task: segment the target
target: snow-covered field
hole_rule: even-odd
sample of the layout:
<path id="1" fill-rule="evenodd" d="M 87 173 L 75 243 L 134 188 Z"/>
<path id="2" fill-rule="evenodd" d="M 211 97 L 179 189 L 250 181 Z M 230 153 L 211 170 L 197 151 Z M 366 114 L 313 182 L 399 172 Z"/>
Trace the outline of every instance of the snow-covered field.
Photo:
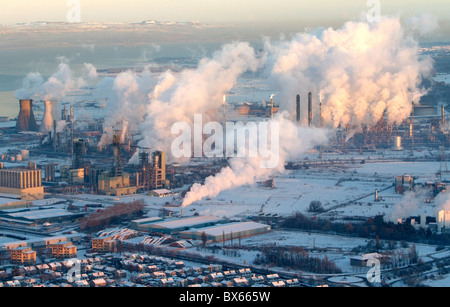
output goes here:
<path id="1" fill-rule="evenodd" d="M 406 174 L 414 176 L 420 181 L 437 180 L 436 172 L 439 170 L 440 162 L 392 162 L 388 163 L 372 163 L 348 165 L 346 169 L 295 170 L 286 172 L 275 177 L 274 182 L 275 188 L 268 188 L 257 184 L 243 186 L 221 192 L 217 197 L 204 199 L 189 206 L 185 211 L 193 211 L 203 214 L 211 214 L 230 217 L 244 217 L 262 213 L 267 214 L 290 215 L 296 212 L 307 213 L 311 201 L 320 201 L 325 209 L 338 216 L 349 216 L 370 217 L 381 214 L 390 216 L 393 210 L 397 210 L 397 204 L 402 202 L 404 197 L 395 193 L 393 185 L 396 176 Z M 432 203 L 420 207 L 417 212 L 409 212 L 417 215 L 425 213 L 435 217 L 436 205 Z M 374 195 L 376 189 L 384 200 L 379 202 L 374 202 Z"/>
<path id="2" fill-rule="evenodd" d="M 434 78 L 435 81 L 438 82 L 444 82 L 448 84 L 450 84 L 450 74 L 437 74 Z"/>

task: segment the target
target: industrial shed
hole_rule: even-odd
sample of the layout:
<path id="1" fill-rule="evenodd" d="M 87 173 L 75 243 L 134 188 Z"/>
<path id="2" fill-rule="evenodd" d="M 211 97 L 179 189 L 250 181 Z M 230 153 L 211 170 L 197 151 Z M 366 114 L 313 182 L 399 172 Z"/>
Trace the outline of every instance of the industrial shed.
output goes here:
<path id="1" fill-rule="evenodd" d="M 18 224 L 30 225 L 41 224 L 48 222 L 52 222 L 73 221 L 81 217 L 86 213 L 72 213 L 64 209 L 45 209 L 43 210 L 25 210 L 12 213 L 0 213 L 0 220 L 6 222 L 12 222 Z"/>
<path id="2" fill-rule="evenodd" d="M 154 223 L 145 224 L 146 231 L 151 231 L 165 233 L 175 234 L 193 228 L 199 228 L 211 226 L 221 223 L 225 223 L 226 221 L 225 219 L 210 215 L 200 216 L 180 219 L 172 219 Z"/>
<path id="3" fill-rule="evenodd" d="M 148 227 L 152 228 L 151 224 L 163 221 L 163 218 L 159 217 L 147 217 L 149 218 L 145 218 L 131 221 L 131 223 L 130 225 L 132 229 L 139 231 L 150 231 Z"/>
<path id="4" fill-rule="evenodd" d="M 265 233 L 270 232 L 271 228 L 269 225 L 262 224 L 254 222 L 244 222 L 240 223 L 233 223 L 222 225 L 210 227 L 194 229 L 186 231 L 180 232 L 180 238 L 187 239 L 197 240 L 201 240 L 204 232 L 207 239 L 215 242 L 219 242 L 234 239 L 257 235 Z"/>

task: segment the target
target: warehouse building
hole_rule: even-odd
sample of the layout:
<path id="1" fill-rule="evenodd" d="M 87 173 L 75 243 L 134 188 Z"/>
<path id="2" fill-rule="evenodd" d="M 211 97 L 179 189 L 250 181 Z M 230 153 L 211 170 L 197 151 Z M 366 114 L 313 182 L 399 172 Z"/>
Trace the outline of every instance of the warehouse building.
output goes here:
<path id="1" fill-rule="evenodd" d="M 188 218 L 178 219 L 172 219 L 159 222 L 144 224 L 143 222 L 140 226 L 140 229 L 145 229 L 145 231 L 154 232 L 166 233 L 171 234 L 175 234 L 187 230 L 194 228 L 199 228 L 211 226 L 218 224 L 227 222 L 225 219 L 210 215 L 204 216 L 197 216 Z"/>
<path id="2" fill-rule="evenodd" d="M 214 242 L 218 242 L 252 236 L 266 233 L 270 232 L 271 228 L 269 225 L 262 224 L 254 222 L 243 222 L 241 223 L 232 223 L 210 227 L 194 229 L 186 231 L 184 231 L 179 234 L 180 238 L 187 239 L 198 240 L 202 240 L 206 234 L 206 239 Z"/>
<path id="3" fill-rule="evenodd" d="M 30 226 L 39 224 L 69 221 L 74 221 L 79 218 L 84 216 L 85 212 L 79 213 L 73 213 L 63 209 L 52 208 L 54 209 L 34 210 L 29 210 L 29 209 L 14 211 L 16 210 L 7 210 L 0 213 L 0 221 L 7 223 L 21 224 Z"/>
<path id="4" fill-rule="evenodd" d="M 140 231 L 151 231 L 149 230 L 152 226 L 150 224 L 163 221 L 163 218 L 159 217 L 148 217 L 150 218 L 145 218 L 131 221 L 130 227 L 135 230 Z"/>

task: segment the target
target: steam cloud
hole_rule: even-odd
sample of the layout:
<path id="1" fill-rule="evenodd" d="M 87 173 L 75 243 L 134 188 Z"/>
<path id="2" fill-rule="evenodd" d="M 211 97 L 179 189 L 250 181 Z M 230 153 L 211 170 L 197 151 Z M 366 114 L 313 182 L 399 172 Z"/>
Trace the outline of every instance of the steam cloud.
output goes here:
<path id="1" fill-rule="evenodd" d="M 425 92 L 420 86 L 422 78 L 430 76 L 433 64 L 430 57 L 421 58 L 418 53 L 419 47 L 413 36 L 407 34 L 398 18 L 386 18 L 377 23 L 349 22 L 337 30 L 329 28 L 316 35 L 305 33 L 298 34 L 290 41 L 284 41 L 275 45 L 266 43 L 273 65 L 269 67 L 273 84 L 279 89 L 283 108 L 294 112 L 294 104 L 290 103 L 297 94 L 301 94 L 304 100 L 308 92 L 312 92 L 316 100 L 321 98 L 324 123 L 334 127 L 342 126 L 359 130 L 361 126 L 375 124 L 385 114 L 389 123 L 397 125 L 410 116 L 412 110 L 411 102 L 419 99 Z M 302 110 L 302 114 L 306 114 L 306 110 Z"/>
<path id="2" fill-rule="evenodd" d="M 146 106 L 149 102 L 149 96 L 156 84 L 156 81 L 150 70 L 147 67 L 140 76 L 132 71 L 128 71 L 118 74 L 115 78 L 109 77 L 102 79 L 98 85 L 95 95 L 97 98 L 106 99 L 105 110 L 104 132 L 99 145 L 103 146 L 109 144 L 112 140 L 113 133 L 114 129 L 119 129 L 123 131 L 127 130 L 131 133 L 138 133 L 139 129 L 139 123 L 143 123 L 146 112 Z"/>
<path id="3" fill-rule="evenodd" d="M 357 131 L 364 125 L 376 124 L 385 114 L 390 124 L 399 124 L 410 116 L 412 110 L 411 101 L 416 101 L 426 92 L 419 87 L 423 77 L 431 76 L 432 66 L 431 58 L 419 58 L 418 43 L 405 33 L 398 18 L 387 18 L 380 22 L 372 24 L 361 22 L 348 22 L 341 29 L 335 30 L 330 28 L 317 35 L 302 33 L 297 35 L 290 41 L 284 41 L 275 45 L 266 42 L 267 58 L 266 68 L 270 74 L 270 79 L 278 91 L 282 108 L 289 110 L 291 115 L 295 113 L 293 99 L 299 92 L 304 98 L 311 90 L 322 104 L 322 115 L 325 123 L 332 127 L 345 126 Z M 262 169 L 251 159 L 234 159 L 231 163 L 231 167 L 226 168 L 214 177 L 207 178 L 204 185 L 194 185 L 183 201 L 183 208 L 207 196 L 217 196 L 221 191 L 242 185 L 254 183 L 257 178 L 271 175 L 284 169 L 284 163 L 291 152 L 293 143 L 304 151 L 326 140 L 306 128 L 293 134 L 288 132 L 294 129 L 291 122 L 280 119 L 282 132 L 280 143 L 280 166 L 275 169 Z M 301 114 L 307 114 L 304 109 Z"/>
<path id="4" fill-rule="evenodd" d="M 261 60 L 248 43 L 234 43 L 226 45 L 219 51 L 214 54 L 210 59 L 206 58 L 201 61 L 196 69 L 183 71 L 178 75 L 168 72 L 162 75 L 149 97 L 150 101 L 147 107 L 147 115 L 141 126 L 141 131 L 145 131 L 140 145 L 147 148 L 169 151 L 173 137 L 171 130 L 172 125 L 177 122 L 185 122 L 192 125 L 194 114 L 202 114 L 204 122 L 218 119 L 217 111 L 223 103 L 223 96 L 235 86 L 240 75 L 247 71 L 255 71 L 261 66 Z"/>
<path id="5" fill-rule="evenodd" d="M 31 72 L 24 78 L 22 88 L 17 90 L 14 95 L 18 99 L 41 99 L 45 101 L 56 101 L 55 105 L 52 104 L 51 107 L 55 108 L 58 101 L 66 96 L 69 92 L 80 88 L 87 85 L 86 79 L 93 79 L 97 78 L 97 72 L 93 64 L 85 63 L 84 67 L 87 72 L 87 77 L 82 77 L 76 78 L 73 71 L 70 67 L 65 58 L 59 58 L 60 63 L 59 63 L 57 71 L 50 76 L 46 82 L 39 72 Z M 58 118 L 54 118 L 54 114 L 58 114 L 56 109 L 54 110 L 46 110 L 41 127 L 41 131 L 50 131 L 54 121 Z"/>
<path id="6" fill-rule="evenodd" d="M 328 131 L 323 129 L 299 127 L 288 119 L 289 113 L 282 113 L 276 115 L 272 121 L 279 123 L 280 131 L 279 148 L 271 148 L 271 155 L 278 155 L 278 163 L 276 167 L 272 168 L 262 168 L 261 163 L 262 159 L 259 155 L 254 158 L 233 158 L 230 162 L 230 166 L 223 169 L 217 175 L 208 177 L 203 185 L 198 184 L 194 184 L 183 200 L 182 206 L 186 207 L 197 201 L 205 197 L 215 197 L 222 191 L 248 184 L 253 184 L 258 180 L 266 179 L 279 172 L 283 172 L 285 164 L 290 158 L 296 158 L 301 154 L 310 150 L 315 146 L 325 144 L 328 140 Z M 254 140 L 255 143 L 261 140 Z"/>
<path id="7" fill-rule="evenodd" d="M 268 74 L 268 81 L 274 88 L 282 110 L 288 111 L 275 117 L 283 132 L 280 136 L 279 165 L 273 169 L 261 169 L 260 158 L 233 158 L 229 166 L 215 176 L 207 178 L 204 185 L 194 185 L 183 202 L 184 207 L 204 197 L 217 195 L 223 190 L 254 182 L 284 170 L 284 161 L 327 141 L 327 130 L 295 126 L 289 119 L 295 112 L 294 96 L 301 94 L 303 102 L 310 91 L 322 104 L 322 117 L 327 128 L 343 126 L 358 130 L 364 125 L 376 124 L 384 114 L 390 124 L 399 124 L 411 115 L 411 101 L 416 101 L 427 92 L 420 87 L 422 79 L 431 75 L 433 63 L 430 57 L 419 57 L 419 45 L 412 35 L 408 34 L 398 18 L 385 18 L 378 23 L 348 22 L 339 29 L 326 29 L 317 34 L 300 33 L 291 39 L 278 42 L 266 41 L 264 53 L 258 53 L 247 43 L 242 42 L 225 45 L 210 58 L 203 58 L 196 69 L 186 69 L 178 73 L 168 71 L 158 76 L 152 73 L 148 67 L 141 75 L 131 71 L 119 74 L 115 78 L 107 77 L 99 81 L 96 96 L 105 100 L 105 115 L 104 134 L 99 144 L 106 145 L 111 141 L 113 129 L 120 123 L 123 129 L 142 136 L 138 146 L 170 152 L 172 140 L 171 128 L 174 123 L 183 122 L 193 125 L 194 114 L 202 114 L 204 122 L 217 120 L 223 97 L 236 85 L 238 77 L 248 71 L 255 72 L 263 67 Z M 68 91 L 83 84 L 84 79 L 74 79 L 68 64 L 61 63 L 58 71 L 45 84 L 38 73 L 29 74 L 24 82 L 24 88 L 16 92 L 15 96 L 37 94 L 48 99 L 58 99 Z M 420 18 L 408 20 L 409 29 L 418 29 L 413 26 L 421 22 L 433 28 L 433 23 L 429 20 Z M 98 77 L 94 66 L 86 64 L 85 69 L 90 80 Z M 306 114 L 306 104 L 302 103 L 302 115 Z"/>

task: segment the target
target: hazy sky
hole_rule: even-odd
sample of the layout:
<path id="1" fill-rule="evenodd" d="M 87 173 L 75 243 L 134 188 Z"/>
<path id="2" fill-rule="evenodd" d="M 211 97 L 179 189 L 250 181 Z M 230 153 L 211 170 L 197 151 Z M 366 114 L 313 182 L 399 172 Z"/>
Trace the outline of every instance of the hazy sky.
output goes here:
<path id="1" fill-rule="evenodd" d="M 363 11 L 367 11 L 371 8 L 367 4 L 367 0 L 226 0 L 88 0 L 3 0 L 0 10 L 0 24 L 12 24 L 21 22 L 42 21 L 66 21 L 67 14 L 71 7 L 68 3 L 78 1 L 80 4 L 81 22 L 138 22 L 149 19 L 161 21 L 197 21 L 205 23 L 272 22 L 325 21 L 340 21 L 358 18 Z M 450 17 L 450 0 L 380 0 L 382 14 L 393 14 L 412 15 L 424 12 L 433 14 L 441 20 Z"/>

